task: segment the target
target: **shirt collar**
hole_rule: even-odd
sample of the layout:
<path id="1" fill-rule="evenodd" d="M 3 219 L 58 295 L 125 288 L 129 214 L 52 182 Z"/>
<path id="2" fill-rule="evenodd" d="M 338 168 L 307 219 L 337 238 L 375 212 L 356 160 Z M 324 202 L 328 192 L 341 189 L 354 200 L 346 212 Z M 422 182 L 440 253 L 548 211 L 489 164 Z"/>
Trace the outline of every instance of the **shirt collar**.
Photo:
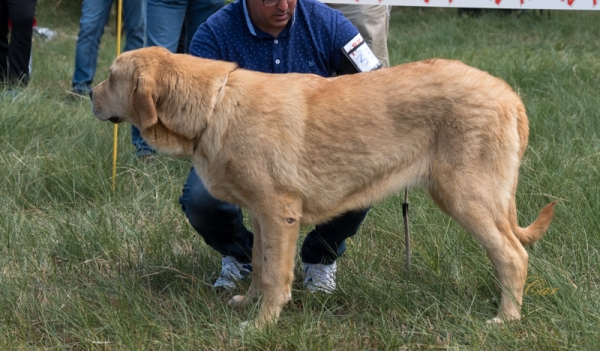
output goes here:
<path id="1" fill-rule="evenodd" d="M 249 15 L 248 10 L 246 3 L 247 0 L 240 0 L 243 4 L 243 8 L 247 26 L 251 34 L 255 36 L 261 38 L 269 35 L 258 28 L 255 27 L 251 20 Z M 293 25 L 295 21 L 296 14 L 298 5 L 292 16 L 291 21 L 286 27 L 278 36 L 279 37 L 286 36 L 290 29 Z M 273 37 L 270 34 L 269 37 Z M 280 0 L 285 1 L 287 0 Z M 256 33 L 259 32 L 259 34 Z"/>

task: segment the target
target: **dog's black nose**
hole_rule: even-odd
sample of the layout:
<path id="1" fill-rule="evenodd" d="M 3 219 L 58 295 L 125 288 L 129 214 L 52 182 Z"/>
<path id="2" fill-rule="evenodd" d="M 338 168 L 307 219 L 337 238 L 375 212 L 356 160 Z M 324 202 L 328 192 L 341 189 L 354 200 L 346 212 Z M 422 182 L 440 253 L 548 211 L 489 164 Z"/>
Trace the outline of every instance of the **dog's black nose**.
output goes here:
<path id="1" fill-rule="evenodd" d="M 92 88 L 89 92 L 89 96 L 91 100 L 93 95 L 93 90 Z"/>

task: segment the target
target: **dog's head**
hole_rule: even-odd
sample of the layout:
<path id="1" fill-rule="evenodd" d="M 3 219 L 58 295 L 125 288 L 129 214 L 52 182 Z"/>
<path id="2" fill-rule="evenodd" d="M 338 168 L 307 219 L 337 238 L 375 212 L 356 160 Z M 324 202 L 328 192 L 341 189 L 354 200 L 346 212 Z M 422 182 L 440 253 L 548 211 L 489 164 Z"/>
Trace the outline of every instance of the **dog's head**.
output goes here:
<path id="1" fill-rule="evenodd" d="M 171 92 L 177 84 L 168 80 L 173 80 L 172 68 L 174 55 L 164 48 L 152 47 L 127 52 L 116 58 L 110 68 L 109 77 L 94 88 L 91 94 L 93 114 L 101 121 L 109 121 L 115 123 L 127 122 L 139 128 L 142 136 L 149 144 L 161 151 L 177 156 L 189 156 L 193 153 L 194 137 L 197 131 L 192 131 L 181 121 L 173 123 L 173 114 L 176 114 L 166 101 L 170 99 Z"/>

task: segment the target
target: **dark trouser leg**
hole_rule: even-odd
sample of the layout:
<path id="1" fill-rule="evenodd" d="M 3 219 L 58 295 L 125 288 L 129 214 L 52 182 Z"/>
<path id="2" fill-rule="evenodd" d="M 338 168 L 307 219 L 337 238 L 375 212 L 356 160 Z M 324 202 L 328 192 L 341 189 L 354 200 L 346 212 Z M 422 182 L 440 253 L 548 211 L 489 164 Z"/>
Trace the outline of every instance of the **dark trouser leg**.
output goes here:
<path id="1" fill-rule="evenodd" d="M 253 239 L 253 234 L 244 227 L 242 212 L 238 206 L 221 201 L 211 196 L 206 189 L 202 181 L 193 168 L 188 177 L 179 201 L 190 223 L 210 247 L 222 254 L 234 257 L 241 263 L 250 263 Z"/>
<path id="2" fill-rule="evenodd" d="M 8 13 L 7 0 L 0 0 L 0 84 L 1 84 L 0 88 L 4 88 L 4 84 L 5 84 L 8 77 L 8 44 Z"/>
<path id="3" fill-rule="evenodd" d="M 8 17 L 11 19 L 12 27 L 10 37 L 10 42 L 8 45 L 8 79 L 11 83 L 15 84 L 19 83 L 25 85 L 27 84 L 29 76 L 29 62 L 30 62 L 34 19 L 37 0 L 5 0 Z"/>
<path id="4" fill-rule="evenodd" d="M 301 249 L 302 262 L 316 264 L 325 264 L 329 265 L 334 263 L 336 259 L 344 253 L 346 248 L 345 239 L 349 238 L 357 233 L 360 225 L 367 215 L 369 208 L 348 212 L 326 223 L 316 226 L 314 230 L 307 235 Z"/>

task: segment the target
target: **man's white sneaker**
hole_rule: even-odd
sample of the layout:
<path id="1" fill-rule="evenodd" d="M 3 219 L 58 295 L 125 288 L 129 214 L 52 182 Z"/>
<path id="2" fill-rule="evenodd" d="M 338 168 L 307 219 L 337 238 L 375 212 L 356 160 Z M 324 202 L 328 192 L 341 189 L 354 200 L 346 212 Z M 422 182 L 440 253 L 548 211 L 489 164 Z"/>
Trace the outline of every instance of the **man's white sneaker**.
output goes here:
<path id="1" fill-rule="evenodd" d="M 305 288 L 311 292 L 321 291 L 327 293 L 332 293 L 336 288 L 336 282 L 335 282 L 337 267 L 335 261 L 332 265 L 303 263 L 304 273 L 304 278 L 303 283 Z"/>
<path id="2" fill-rule="evenodd" d="M 213 285 L 213 287 L 217 288 L 232 289 L 236 287 L 236 282 L 243 279 L 249 275 L 252 271 L 252 265 L 249 263 L 244 264 L 239 262 L 234 257 L 228 256 L 222 256 L 222 266 L 220 275 Z"/>

